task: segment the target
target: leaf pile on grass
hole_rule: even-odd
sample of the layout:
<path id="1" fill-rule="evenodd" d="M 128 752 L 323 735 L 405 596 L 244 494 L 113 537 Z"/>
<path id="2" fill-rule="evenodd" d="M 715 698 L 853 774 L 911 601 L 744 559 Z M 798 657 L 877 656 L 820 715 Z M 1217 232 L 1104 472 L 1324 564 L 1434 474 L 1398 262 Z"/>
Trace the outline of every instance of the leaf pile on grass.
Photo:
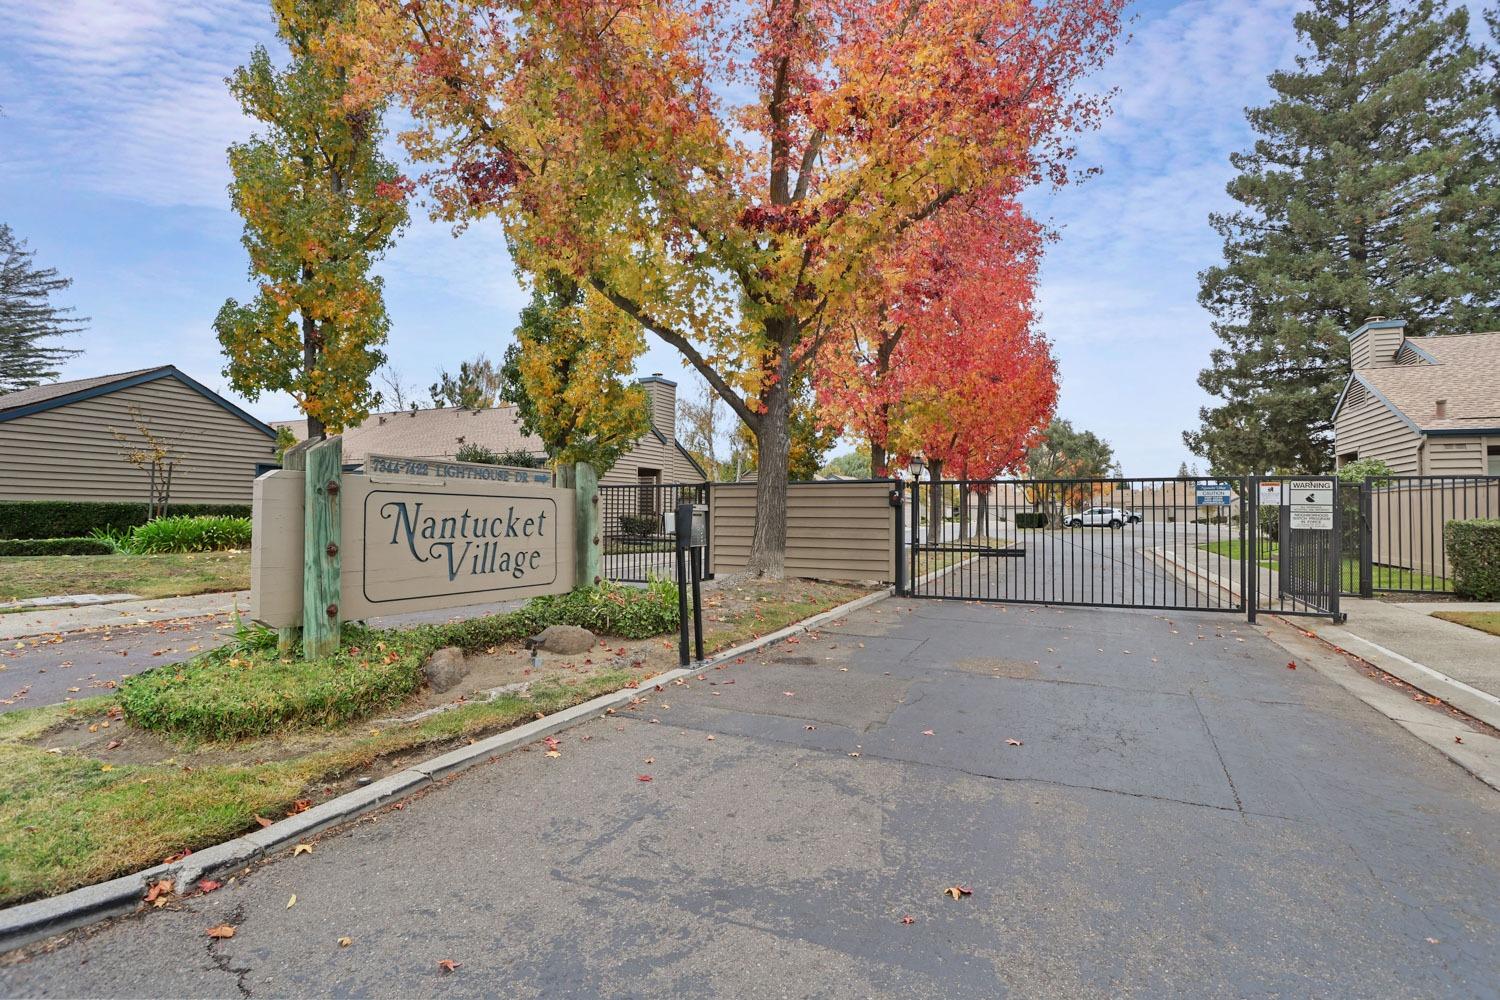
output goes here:
<path id="1" fill-rule="evenodd" d="M 131 722 L 146 729 L 199 741 L 223 742 L 264 735 L 296 727 L 331 726 L 357 719 L 400 702 L 421 684 L 420 665 L 432 647 L 429 637 L 419 633 L 378 632 L 347 626 L 343 646 L 332 656 L 309 662 L 297 657 L 279 658 L 274 647 L 231 644 L 181 664 L 158 667 L 126 679 L 120 686 L 119 700 Z"/>

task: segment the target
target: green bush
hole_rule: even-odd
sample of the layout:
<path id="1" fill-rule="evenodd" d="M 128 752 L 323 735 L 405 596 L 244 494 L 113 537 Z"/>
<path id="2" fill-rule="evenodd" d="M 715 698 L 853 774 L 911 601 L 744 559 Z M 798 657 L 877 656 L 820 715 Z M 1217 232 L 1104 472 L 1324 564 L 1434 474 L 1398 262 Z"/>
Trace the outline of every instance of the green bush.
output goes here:
<path id="1" fill-rule="evenodd" d="M 46 539 L 0 539 L 0 556 L 87 556 L 112 554 L 115 550 L 106 542 L 92 538 L 50 538 Z"/>
<path id="2" fill-rule="evenodd" d="M 1015 526 L 1019 529 L 1037 529 L 1046 528 L 1048 523 L 1048 517 L 1046 513 L 1040 512 L 1016 512 L 1014 516 Z"/>
<path id="3" fill-rule="evenodd" d="M 200 552 L 249 547 L 251 539 L 251 520 L 247 518 L 219 516 L 184 516 L 159 518 L 133 528 L 119 544 L 131 554 L 146 554 L 176 552 Z"/>
<path id="4" fill-rule="evenodd" d="M 620 519 L 621 529 L 624 534 L 630 537 L 642 538 L 649 537 L 656 533 L 658 520 L 654 515 L 622 515 Z"/>
<path id="5" fill-rule="evenodd" d="M 598 634 L 637 639 L 672 633 L 679 626 L 676 585 L 669 580 L 655 579 L 645 589 L 607 582 L 597 587 L 580 588 L 564 594 L 537 597 L 515 612 L 434 626 L 434 645 L 452 645 L 471 651 L 518 640 L 537 634 L 549 625 L 564 624 L 587 628 Z"/>
<path id="6" fill-rule="evenodd" d="M 1444 536 L 1447 559 L 1453 568 L 1454 593 L 1464 598 L 1486 601 L 1500 600 L 1500 519 L 1451 520 L 1444 525 Z"/>
<path id="7" fill-rule="evenodd" d="M 421 685 L 420 666 L 432 646 L 422 633 L 378 632 L 345 625 L 343 646 L 335 655 L 307 663 L 297 656 L 282 660 L 262 643 L 235 643 L 183 663 L 157 667 L 124 680 L 118 697 L 128 719 L 143 728 L 196 741 L 221 742 L 260 736 L 291 729 L 342 724 L 397 704 Z"/>
<path id="8" fill-rule="evenodd" d="M 0 501 L 0 539 L 40 539 L 85 537 L 96 530 L 125 531 L 148 521 L 148 508 L 144 502 L 51 501 Z M 249 517 L 252 509 L 249 504 L 179 504 L 168 507 L 168 515 L 219 515 Z"/>

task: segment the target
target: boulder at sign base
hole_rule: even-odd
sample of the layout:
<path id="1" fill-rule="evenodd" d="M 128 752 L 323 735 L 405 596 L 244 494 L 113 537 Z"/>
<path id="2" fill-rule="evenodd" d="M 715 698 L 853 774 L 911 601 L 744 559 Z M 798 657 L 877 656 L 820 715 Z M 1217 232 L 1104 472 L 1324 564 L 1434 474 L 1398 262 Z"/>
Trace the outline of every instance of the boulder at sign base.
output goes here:
<path id="1" fill-rule="evenodd" d="M 569 625 L 551 625 L 530 640 L 529 645 L 536 649 L 555 654 L 574 655 L 589 651 L 597 642 L 596 638 L 590 630 L 581 627 Z"/>
<path id="2" fill-rule="evenodd" d="M 470 668 L 461 649 L 457 647 L 444 647 L 434 652 L 421 669 L 429 686 L 436 692 L 444 692 L 455 686 L 470 672 Z"/>

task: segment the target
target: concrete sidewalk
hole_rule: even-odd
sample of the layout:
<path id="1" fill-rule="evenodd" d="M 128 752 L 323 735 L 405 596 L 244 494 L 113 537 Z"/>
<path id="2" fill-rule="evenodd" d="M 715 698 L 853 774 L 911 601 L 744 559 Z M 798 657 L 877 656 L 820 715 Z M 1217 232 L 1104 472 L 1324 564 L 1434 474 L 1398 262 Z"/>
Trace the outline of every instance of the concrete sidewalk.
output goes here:
<path id="1" fill-rule="evenodd" d="M 1449 610 L 1500 611 L 1500 604 L 1445 602 L 1419 602 L 1401 603 L 1345 597 L 1340 602 L 1349 620 L 1338 626 L 1321 619 L 1301 619 L 1297 623 L 1321 638 L 1356 655 L 1388 673 L 1494 727 L 1500 728 L 1500 638 L 1468 627 L 1433 617 L 1431 612 Z"/>
<path id="2" fill-rule="evenodd" d="M 237 610 L 246 614 L 250 606 L 250 592 L 246 590 L 85 605 L 74 607 L 41 609 L 0 615 L 0 640 L 40 635 L 79 631 L 84 629 L 132 625 L 230 614 Z"/>
<path id="3" fill-rule="evenodd" d="M 49 950 L 0 962 L 0 996 L 320 996 L 709 997 L 1500 996 L 1500 796 L 1305 664 L 1231 617 L 937 602 L 884 601 L 800 639 L 641 695 L 637 704 L 560 734 L 559 756 L 516 750 L 365 820 L 320 837 L 313 853 L 285 854 L 214 891 L 80 934 Z M 228 922 L 234 938 L 214 941 L 204 932 Z M 1414 702 L 1440 725 L 1457 722 Z"/>

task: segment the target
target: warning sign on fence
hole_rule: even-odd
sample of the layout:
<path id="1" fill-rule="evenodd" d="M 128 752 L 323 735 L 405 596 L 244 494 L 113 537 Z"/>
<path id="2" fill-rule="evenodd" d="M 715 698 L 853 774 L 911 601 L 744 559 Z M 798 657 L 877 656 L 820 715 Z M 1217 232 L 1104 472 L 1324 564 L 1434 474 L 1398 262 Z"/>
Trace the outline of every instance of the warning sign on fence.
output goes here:
<path id="1" fill-rule="evenodd" d="M 1334 482 L 1323 480 L 1290 480 L 1285 483 L 1284 503 L 1289 507 L 1291 529 L 1308 530 L 1333 530 L 1333 520 Z"/>

